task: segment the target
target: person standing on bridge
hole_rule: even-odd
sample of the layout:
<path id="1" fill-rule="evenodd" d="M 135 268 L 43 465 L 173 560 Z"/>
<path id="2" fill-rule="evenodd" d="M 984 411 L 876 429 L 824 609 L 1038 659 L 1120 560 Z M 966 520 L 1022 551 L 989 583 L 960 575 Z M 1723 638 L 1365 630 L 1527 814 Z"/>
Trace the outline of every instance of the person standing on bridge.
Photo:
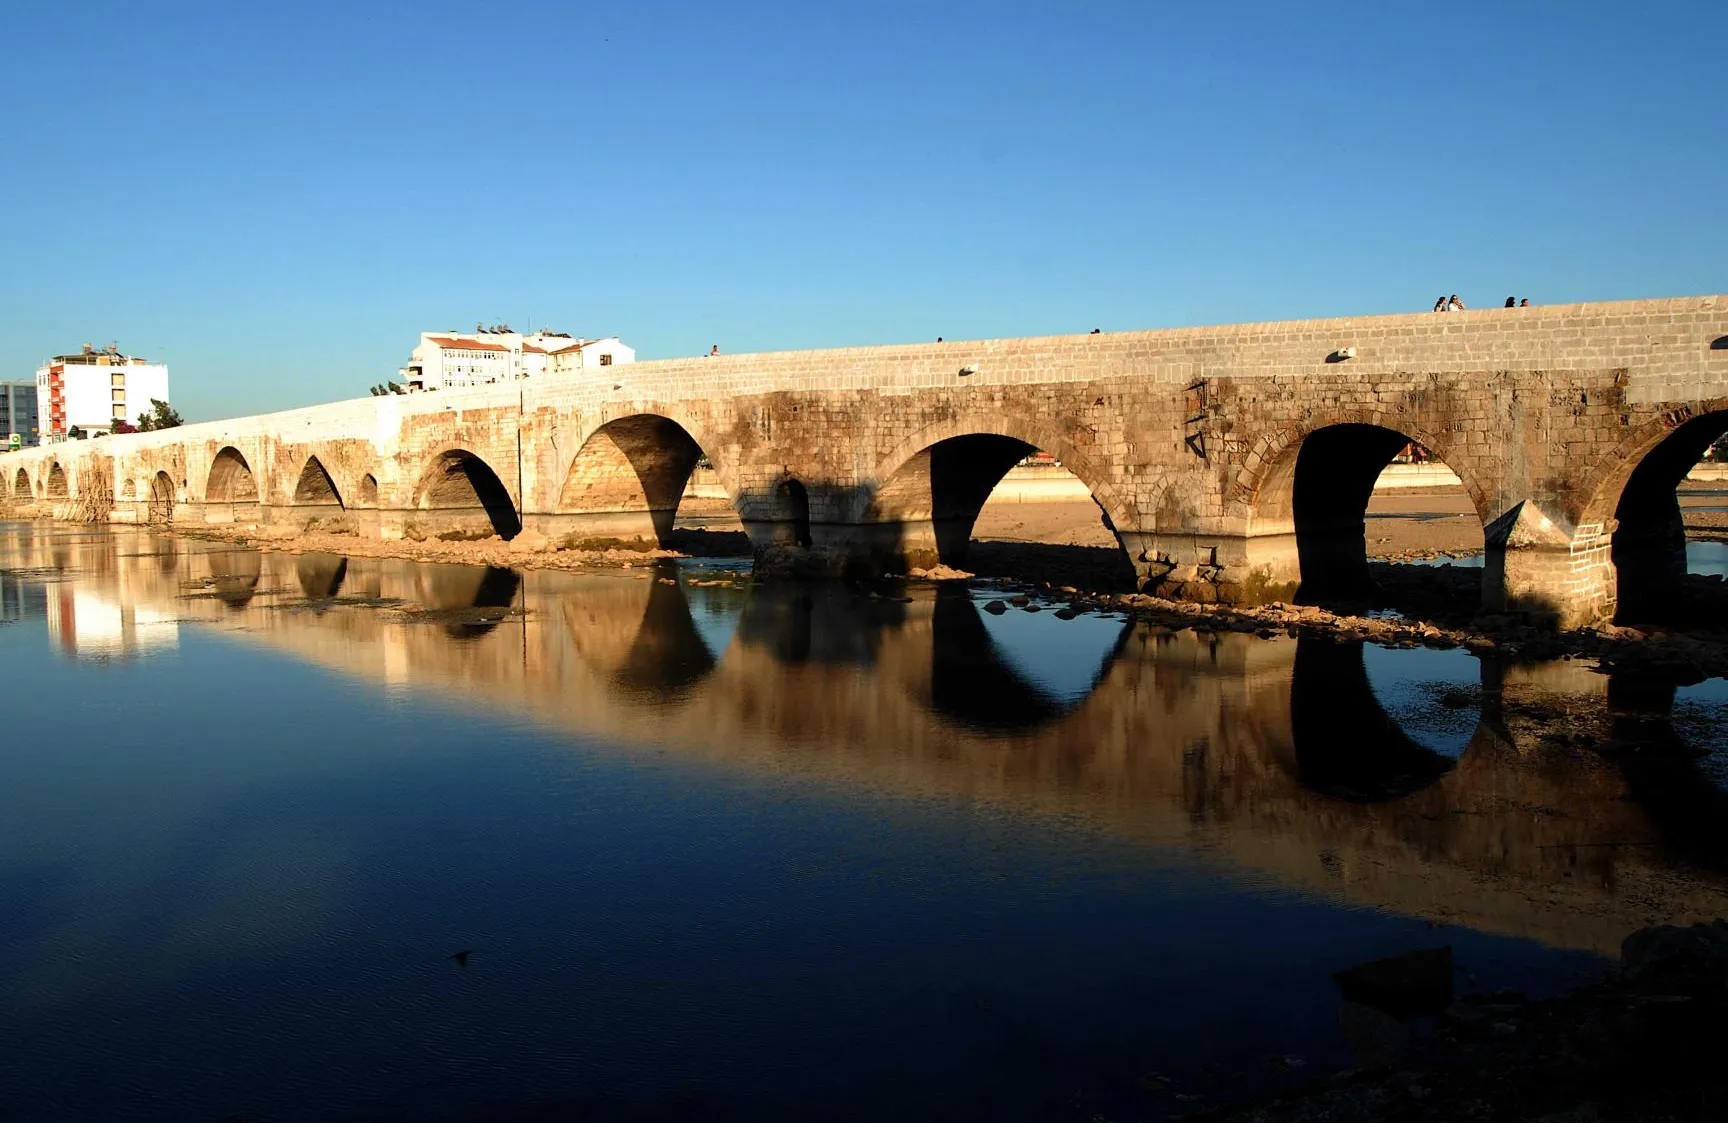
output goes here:
<path id="1" fill-rule="evenodd" d="M 711 346 L 711 350 L 709 353 L 709 357 L 716 357 L 720 355 L 720 350 L 717 343 Z"/>
<path id="2" fill-rule="evenodd" d="M 1452 294 L 1448 300 L 1446 310 L 1450 312 L 1461 311 L 1465 310 L 1465 305 L 1456 294 Z"/>
<path id="3" fill-rule="evenodd" d="M 1432 311 L 1437 312 L 1444 312 L 1448 311 L 1446 296 L 1442 295 L 1436 301 L 1433 307 Z"/>

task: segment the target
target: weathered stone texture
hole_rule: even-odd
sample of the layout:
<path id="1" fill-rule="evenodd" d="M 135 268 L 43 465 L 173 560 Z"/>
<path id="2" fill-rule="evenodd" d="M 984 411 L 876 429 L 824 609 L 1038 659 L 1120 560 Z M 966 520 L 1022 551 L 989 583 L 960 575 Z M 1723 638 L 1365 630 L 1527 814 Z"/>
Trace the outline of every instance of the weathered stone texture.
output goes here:
<path id="1" fill-rule="evenodd" d="M 1615 562 L 1606 559 L 1629 477 L 1649 453 L 1692 420 L 1689 440 L 1728 428 L 1728 297 L 1710 297 L 1307 321 L 1129 333 L 856 348 L 644 362 L 589 375 L 358 401 L 6 454 L 0 481 L 19 505 L 55 510 L 77 496 L 100 449 L 117 520 L 153 518 L 171 481 L 174 519 L 338 520 L 378 535 L 485 532 L 506 502 L 518 524 L 553 533 L 664 534 L 690 468 L 705 455 L 759 544 L 801 542 L 833 567 L 891 565 L 915 552 L 955 553 L 1001 460 L 1022 442 L 1053 454 L 1088 485 L 1146 579 L 1169 592 L 1228 599 L 1289 595 L 1314 578 L 1315 557 L 1345 558 L 1362 535 L 1357 504 L 1400 436 L 1426 445 L 1460 476 L 1485 526 L 1525 503 L 1556 528 L 1549 541 L 1499 547 L 1515 556 L 1491 572 L 1513 575 L 1488 598 L 1577 623 L 1613 609 Z M 230 493 L 227 468 L 245 464 L 256 496 Z M 492 499 L 462 494 L 456 478 L 497 484 Z M 301 486 L 314 457 L 330 492 Z"/>

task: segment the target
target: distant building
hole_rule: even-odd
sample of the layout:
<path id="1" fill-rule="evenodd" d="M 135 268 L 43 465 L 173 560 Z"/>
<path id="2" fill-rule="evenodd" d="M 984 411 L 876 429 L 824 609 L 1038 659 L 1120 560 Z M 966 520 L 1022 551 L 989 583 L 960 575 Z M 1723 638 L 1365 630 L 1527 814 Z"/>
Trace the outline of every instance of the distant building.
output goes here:
<path id="1" fill-rule="evenodd" d="M 566 373 L 633 362 L 636 353 L 616 337 L 592 340 L 573 337 L 566 333 L 541 331 L 525 335 L 502 325 L 492 328 L 478 328 L 473 332 L 425 332 L 411 354 L 409 364 L 399 371 L 401 380 L 411 391 L 489 384 L 553 373 Z"/>
<path id="2" fill-rule="evenodd" d="M 37 408 L 45 414 L 41 427 L 42 444 L 63 440 L 75 429 L 90 437 L 109 433 L 117 419 L 135 423 L 139 415 L 149 412 L 151 399 L 170 401 L 167 365 L 120 353 L 113 344 L 102 350 L 85 343 L 80 353 L 56 356 L 36 371 Z"/>
<path id="3" fill-rule="evenodd" d="M 0 447 L 30 447 L 40 443 L 40 427 L 37 384 L 33 381 L 20 380 L 0 382 Z"/>

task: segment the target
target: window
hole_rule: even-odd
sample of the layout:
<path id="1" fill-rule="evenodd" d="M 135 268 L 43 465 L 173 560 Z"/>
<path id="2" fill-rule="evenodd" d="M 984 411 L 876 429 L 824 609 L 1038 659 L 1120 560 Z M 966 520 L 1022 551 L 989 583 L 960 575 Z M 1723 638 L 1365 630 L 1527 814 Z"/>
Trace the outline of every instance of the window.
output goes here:
<path id="1" fill-rule="evenodd" d="M 599 366 L 608 366 L 612 365 L 613 357 L 612 353 L 602 353 L 599 357 Z"/>
<path id="2" fill-rule="evenodd" d="M 124 420 L 126 417 L 126 408 L 123 402 L 117 402 L 113 405 L 112 416 L 116 419 Z"/>

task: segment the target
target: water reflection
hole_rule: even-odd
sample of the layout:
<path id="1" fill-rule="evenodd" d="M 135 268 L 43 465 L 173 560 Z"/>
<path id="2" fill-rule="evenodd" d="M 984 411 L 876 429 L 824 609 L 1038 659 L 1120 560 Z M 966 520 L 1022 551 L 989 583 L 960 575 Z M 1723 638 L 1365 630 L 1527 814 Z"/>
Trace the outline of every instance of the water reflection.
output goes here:
<path id="1" fill-rule="evenodd" d="M 1605 951 L 1648 914 L 1612 889 L 1662 860 L 1649 851 L 1677 814 L 1701 823 L 1704 811 L 1676 809 L 1652 793 L 1713 807 L 1720 794 L 1711 782 L 1618 768 L 1553 743 L 1507 710 L 1507 698 L 1533 692 L 1640 721 L 1604 677 L 1577 663 L 1489 672 L 1479 683 L 1474 659 L 1448 652 L 1427 679 L 1387 673 L 1385 660 L 1407 654 L 1374 650 L 1382 702 L 1359 644 L 1159 633 L 1115 619 L 1040 622 L 1085 639 L 1004 651 L 973 594 L 958 584 L 915 590 L 904 600 L 827 586 L 711 584 L 675 567 L 588 576 L 180 546 L 171 574 L 122 536 L 12 543 L 9 570 L 64 564 L 71 577 L 51 590 L 9 578 L 15 611 L 71 597 L 82 623 L 98 614 L 165 626 L 191 618 L 355 674 L 417 685 L 620 745 L 670 745 L 689 757 L 748 769 L 795 770 L 891 789 L 981 796 L 1013 805 L 1086 818 L 1127 836 L 1205 836 L 1234 860 L 1377 904 Z M 1594 875 L 1550 886 L 1554 855 L 1572 852 Z M 1676 915 L 1706 914 L 1717 906 L 1701 898 L 1670 901 Z M 1084 693 L 1047 689 L 1040 674 L 1084 679 Z M 1640 842 L 1584 854 L 1601 834 Z M 1428 708 L 1454 724 L 1405 729 Z M 1513 806 L 1549 808 L 1540 816 L 1504 814 Z M 319 613 L 276 611 L 314 601 Z M 1521 894 L 1545 886 L 1541 903 Z"/>
<path id="2" fill-rule="evenodd" d="M 1132 1088 L 1148 1068 L 1225 1039 L 1252 1055 L 1329 1047 L 1300 1010 L 1333 1024 L 1333 970 L 1435 940 L 1432 921 L 1486 979 L 1502 963 L 1550 963 L 1548 947 L 1611 955 L 1631 928 L 1717 916 L 1728 881 L 1718 754 L 1699 737 L 1714 700 L 1568 662 L 1505 668 L 1460 654 L 1156 629 L 1113 617 L 982 611 L 984 596 L 957 585 L 869 593 L 828 585 L 753 586 L 716 568 L 671 566 L 604 573 L 530 572 L 250 551 L 130 533 L 0 525 L 0 642 L 25 720 L 0 760 L 0 1030 L 32 1051 L 0 1091 L 86 1055 L 90 1025 L 115 1025 L 173 1057 L 220 1055 L 229 1040 L 294 1040 L 279 1068 L 354 1074 L 355 1039 L 428 1088 L 444 1077 L 425 1057 L 476 1056 L 464 1078 L 554 1088 L 740 1081 L 788 1095 L 799 1074 L 837 1071 L 871 1089 L 913 1087 L 917 1104 L 980 1103 L 993 1118 L 1035 1117 L 1107 1068 Z M 57 653 L 137 660 L 92 698 L 133 686 L 100 737 L 52 748 L 55 692 L 81 663 L 41 658 L 44 641 Z M 110 1043 L 88 1093 L 158 1084 L 159 1057 Z M 354 1102 L 334 1094 L 282 1118 L 334 1117 Z M 904 1101 L 875 1100 L 858 1117 L 916 1117 Z M 1121 1118 L 1150 1113 L 1143 1104 L 1109 1101 L 1095 1109 Z M 1616 747 L 1590 752 L 1570 735 L 1581 728 Z M 448 953 L 475 946 L 469 970 L 453 971 Z M 224 1100 L 204 1116 L 253 1108 Z"/>

